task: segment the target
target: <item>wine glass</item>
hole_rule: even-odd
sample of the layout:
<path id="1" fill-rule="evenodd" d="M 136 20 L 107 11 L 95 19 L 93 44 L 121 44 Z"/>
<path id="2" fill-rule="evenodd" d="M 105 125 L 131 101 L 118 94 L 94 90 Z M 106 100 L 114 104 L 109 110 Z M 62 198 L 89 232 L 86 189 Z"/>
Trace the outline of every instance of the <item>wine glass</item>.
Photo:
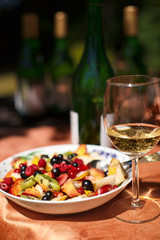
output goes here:
<path id="1" fill-rule="evenodd" d="M 158 126 L 158 122 L 155 118 L 155 102 L 157 105 L 157 116 L 160 115 L 160 78 L 143 75 L 127 75 L 125 76 L 119 76 L 107 79 L 103 107 L 103 115 L 104 127 L 108 137 L 112 143 L 118 150 L 127 155 L 132 159 L 132 198 L 121 199 L 116 201 L 112 206 L 112 215 L 123 221 L 133 223 L 138 223 L 147 222 L 152 220 L 159 216 L 159 205 L 151 199 L 139 196 L 139 172 L 138 159 L 155 147 L 160 139 L 160 127 Z"/>

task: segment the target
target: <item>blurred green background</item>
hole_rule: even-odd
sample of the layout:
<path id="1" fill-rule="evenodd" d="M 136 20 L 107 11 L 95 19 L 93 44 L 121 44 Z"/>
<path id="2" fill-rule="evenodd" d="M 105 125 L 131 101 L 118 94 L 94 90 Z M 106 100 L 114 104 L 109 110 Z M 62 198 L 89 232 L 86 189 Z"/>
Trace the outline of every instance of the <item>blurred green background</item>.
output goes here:
<path id="1" fill-rule="evenodd" d="M 69 17 L 69 23 L 68 36 L 70 53 L 76 67 L 83 51 L 86 29 L 86 14 L 85 10 L 86 0 L 31 0 L 0 0 L 0 96 L 12 95 L 14 93 L 16 85 L 16 66 L 17 60 L 21 46 L 21 15 L 26 12 L 31 11 L 35 12 L 39 15 L 40 21 L 40 37 L 42 44 L 42 51 L 46 63 L 47 63 L 51 55 L 53 44 L 53 14 L 58 11 L 64 11 L 68 13 Z M 126 0 L 122 1 L 118 0 L 103 0 L 103 24 L 105 45 L 108 56 L 114 70 L 115 69 L 115 65 L 122 47 L 123 38 L 122 15 L 122 10 L 124 6 L 131 5 L 135 5 L 139 7 L 139 39 L 143 48 L 144 56 L 144 61 L 147 67 L 149 74 L 160 76 L 160 0 L 138 0 L 132 1 Z"/>

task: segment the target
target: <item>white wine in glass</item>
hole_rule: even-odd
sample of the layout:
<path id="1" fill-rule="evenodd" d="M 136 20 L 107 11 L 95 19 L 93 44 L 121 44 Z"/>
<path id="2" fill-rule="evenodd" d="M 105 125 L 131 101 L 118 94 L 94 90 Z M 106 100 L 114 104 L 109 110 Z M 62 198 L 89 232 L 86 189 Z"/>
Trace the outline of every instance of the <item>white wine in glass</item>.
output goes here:
<path id="1" fill-rule="evenodd" d="M 160 115 L 160 78 L 143 75 L 127 75 L 125 76 L 118 76 L 107 80 L 104 98 L 103 111 L 104 126 L 107 134 L 112 143 L 118 150 L 127 155 L 132 159 L 132 198 L 121 199 L 115 202 L 112 206 L 112 214 L 117 218 L 125 222 L 136 223 L 148 222 L 158 217 L 160 213 L 160 209 L 158 203 L 148 198 L 139 196 L 139 173 L 138 158 L 145 154 L 154 148 L 160 139 L 160 128 L 154 118 L 154 105 L 158 103 L 158 114 Z"/>

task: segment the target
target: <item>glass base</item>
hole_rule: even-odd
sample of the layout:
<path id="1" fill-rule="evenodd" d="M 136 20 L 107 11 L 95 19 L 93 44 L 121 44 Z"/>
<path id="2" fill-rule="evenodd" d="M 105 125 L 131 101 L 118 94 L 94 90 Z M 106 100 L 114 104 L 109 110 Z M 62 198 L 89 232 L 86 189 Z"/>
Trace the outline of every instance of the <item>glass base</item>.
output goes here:
<path id="1" fill-rule="evenodd" d="M 160 214 L 160 208 L 159 204 L 152 200 L 144 197 L 141 197 L 140 200 L 140 206 L 138 207 L 133 207 L 131 203 L 132 199 L 130 198 L 117 200 L 112 206 L 111 211 L 113 216 L 122 221 L 130 223 L 142 223 L 151 221 L 157 218 Z"/>

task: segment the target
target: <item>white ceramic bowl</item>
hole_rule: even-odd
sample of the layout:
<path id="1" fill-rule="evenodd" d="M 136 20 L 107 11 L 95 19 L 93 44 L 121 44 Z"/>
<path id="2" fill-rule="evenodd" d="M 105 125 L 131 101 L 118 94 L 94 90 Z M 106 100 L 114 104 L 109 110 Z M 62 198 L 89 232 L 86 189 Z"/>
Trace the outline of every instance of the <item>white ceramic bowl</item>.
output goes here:
<path id="1" fill-rule="evenodd" d="M 116 189 L 98 196 L 88 198 L 65 201 L 47 201 L 33 200 L 17 197 L 5 192 L 0 189 L 1 192 L 9 199 L 19 205 L 30 210 L 43 213 L 52 214 L 69 214 L 81 212 L 89 210 L 97 207 L 107 202 L 113 198 L 121 192 L 128 184 L 131 180 L 131 170 L 128 173 L 128 179 L 123 182 L 121 186 Z M 0 179 L 2 179 L 11 168 L 11 163 L 14 158 L 18 156 L 25 156 L 31 153 L 36 152 L 40 154 L 53 154 L 54 152 L 61 153 L 74 150 L 79 146 L 77 145 L 66 144 L 68 145 L 56 145 L 43 147 L 39 148 L 31 149 L 27 151 L 19 153 L 10 157 L 6 159 L 0 163 Z M 126 162 L 129 158 L 123 154 L 118 151 L 114 149 L 104 147 L 95 145 L 87 145 L 88 152 L 91 152 L 95 150 L 103 156 L 105 157 L 108 164 L 112 158 L 116 157 L 122 162 Z"/>

